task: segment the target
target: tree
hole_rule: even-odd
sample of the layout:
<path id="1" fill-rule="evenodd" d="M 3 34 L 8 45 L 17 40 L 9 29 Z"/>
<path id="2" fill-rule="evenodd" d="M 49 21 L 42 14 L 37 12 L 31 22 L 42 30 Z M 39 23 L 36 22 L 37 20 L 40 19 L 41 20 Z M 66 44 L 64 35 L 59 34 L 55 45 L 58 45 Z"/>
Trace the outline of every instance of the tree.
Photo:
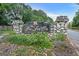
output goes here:
<path id="1" fill-rule="evenodd" d="M 33 10 L 33 18 L 34 16 L 33 20 L 40 21 L 46 21 L 47 16 L 45 12 L 41 10 Z M 35 18 L 35 19 L 34 20 L 34 18 Z"/>
<path id="2" fill-rule="evenodd" d="M 25 23 L 32 20 L 32 8 L 28 5 L 23 5 L 23 16 L 22 21 Z"/>
<path id="3" fill-rule="evenodd" d="M 20 3 L 16 4 L 17 3 L 11 4 L 6 4 L 8 3 L 2 4 L 1 2 L 0 7 L 0 17 L 1 21 L 0 19 L 0 24 L 6 24 L 4 25 L 8 24 L 6 25 L 11 24 L 11 21 L 16 20 L 21 20 L 25 23 L 29 21 L 33 21 L 44 22 L 49 22 L 49 23 L 53 21 L 53 19 L 47 16 L 47 14 L 42 10 L 32 10 L 31 6 L 23 4 L 18 4 Z"/>
<path id="4" fill-rule="evenodd" d="M 54 22 L 52 18 L 50 17 L 48 17 L 48 21 L 46 22 L 51 23 L 53 23 Z"/>
<path id="5" fill-rule="evenodd" d="M 23 8 L 23 4 L 9 4 L 5 3 L 7 4 L 0 4 L 0 12 L 1 10 L 0 15 L 0 20 L 1 18 L 0 23 L 0 25 L 10 25 L 12 20 L 22 19 L 23 13 L 22 15 Z"/>
<path id="6" fill-rule="evenodd" d="M 47 14 L 42 10 L 33 10 L 32 13 L 33 13 L 32 16 L 32 20 L 38 21 L 41 22 L 49 22 L 49 23 L 53 21 L 53 19 L 47 16 Z"/>
<path id="7" fill-rule="evenodd" d="M 73 18 L 72 27 L 79 27 L 79 9 L 76 13 L 75 17 Z"/>
<path id="8" fill-rule="evenodd" d="M 8 10 L 9 10 L 9 6 L 6 4 L 0 4 L 0 25 L 9 25 L 9 20 L 7 19 L 5 15 L 7 9 Z"/>

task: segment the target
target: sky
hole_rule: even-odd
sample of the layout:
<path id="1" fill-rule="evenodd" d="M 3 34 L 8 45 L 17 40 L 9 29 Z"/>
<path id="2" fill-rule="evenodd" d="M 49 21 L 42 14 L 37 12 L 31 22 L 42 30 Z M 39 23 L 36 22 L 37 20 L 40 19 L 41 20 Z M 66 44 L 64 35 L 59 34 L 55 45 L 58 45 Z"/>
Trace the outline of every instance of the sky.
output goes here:
<path id="1" fill-rule="evenodd" d="M 68 16 L 69 20 L 69 21 L 73 21 L 72 20 L 75 15 L 75 13 L 79 8 L 79 6 L 77 4 L 73 3 L 31 3 L 27 4 L 29 5 L 34 9 L 39 10 L 40 9 L 44 11 L 49 17 L 53 18 L 53 20 L 56 20 L 56 17 L 61 15 L 62 16 Z"/>

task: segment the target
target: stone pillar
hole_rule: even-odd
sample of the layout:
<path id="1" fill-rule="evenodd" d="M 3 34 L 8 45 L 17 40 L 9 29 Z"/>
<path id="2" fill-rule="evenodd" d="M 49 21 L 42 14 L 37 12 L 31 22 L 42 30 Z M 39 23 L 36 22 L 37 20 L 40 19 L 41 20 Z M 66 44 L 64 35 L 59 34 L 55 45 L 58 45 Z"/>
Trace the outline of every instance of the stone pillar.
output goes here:
<path id="1" fill-rule="evenodd" d="M 56 30 L 58 31 L 59 30 L 61 32 L 66 33 L 67 32 L 66 29 L 66 24 L 69 20 L 67 16 L 58 16 L 56 19 L 57 28 L 60 28 Z"/>
<path id="2" fill-rule="evenodd" d="M 20 34 L 21 33 L 22 33 L 23 22 L 20 20 L 14 20 L 12 24 L 13 25 L 13 29 L 15 32 Z"/>

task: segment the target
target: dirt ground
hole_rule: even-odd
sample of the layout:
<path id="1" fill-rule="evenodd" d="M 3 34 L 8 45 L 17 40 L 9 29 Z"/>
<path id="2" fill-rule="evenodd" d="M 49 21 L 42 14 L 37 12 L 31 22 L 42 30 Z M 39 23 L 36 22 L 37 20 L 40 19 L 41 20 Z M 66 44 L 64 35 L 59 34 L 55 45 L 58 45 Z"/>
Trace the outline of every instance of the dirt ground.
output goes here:
<path id="1" fill-rule="evenodd" d="M 61 43 L 61 45 L 59 42 L 58 46 L 56 43 L 55 45 L 53 50 L 55 51 L 53 51 L 56 56 L 78 56 L 76 52 L 74 47 L 72 46 L 66 36 L 66 40 Z"/>

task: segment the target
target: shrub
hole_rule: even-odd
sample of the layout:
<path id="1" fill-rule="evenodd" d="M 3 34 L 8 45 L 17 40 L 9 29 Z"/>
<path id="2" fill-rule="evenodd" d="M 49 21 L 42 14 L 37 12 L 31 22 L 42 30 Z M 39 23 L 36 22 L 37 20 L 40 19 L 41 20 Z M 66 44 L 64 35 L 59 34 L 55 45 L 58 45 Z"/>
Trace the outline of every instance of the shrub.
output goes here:
<path id="1" fill-rule="evenodd" d="M 57 40 L 61 40 L 61 41 L 65 40 L 65 35 L 62 33 L 57 33 Z"/>
<path id="2" fill-rule="evenodd" d="M 58 40 L 63 41 L 65 40 L 65 36 L 64 33 L 55 33 L 55 34 L 52 39 L 54 40 Z"/>
<path id="3" fill-rule="evenodd" d="M 27 46 L 32 45 L 39 48 L 50 48 L 52 46 L 52 42 L 50 42 L 49 37 L 48 39 L 47 33 L 37 32 L 39 33 L 25 34 L 27 35 L 22 34 L 10 35 L 7 37 L 7 41 L 11 43 L 21 45 L 26 45 L 24 46 L 29 45 Z"/>

